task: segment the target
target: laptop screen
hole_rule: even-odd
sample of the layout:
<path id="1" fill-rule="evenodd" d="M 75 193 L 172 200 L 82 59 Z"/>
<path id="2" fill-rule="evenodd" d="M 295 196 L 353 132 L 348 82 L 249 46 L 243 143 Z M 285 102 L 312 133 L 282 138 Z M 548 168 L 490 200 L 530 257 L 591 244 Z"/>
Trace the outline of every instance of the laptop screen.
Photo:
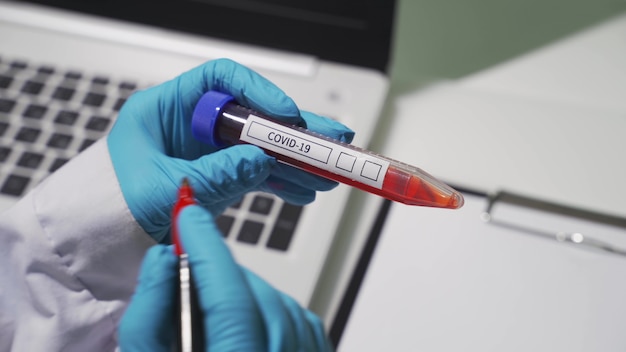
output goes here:
<path id="1" fill-rule="evenodd" d="M 376 69 L 382 72 L 387 72 L 392 35 L 395 1 L 387 0 L 183 0 L 99 0 L 95 1 L 73 0 L 22 0 L 70 10 L 135 22 L 260 46 L 312 55 L 321 59 Z"/>

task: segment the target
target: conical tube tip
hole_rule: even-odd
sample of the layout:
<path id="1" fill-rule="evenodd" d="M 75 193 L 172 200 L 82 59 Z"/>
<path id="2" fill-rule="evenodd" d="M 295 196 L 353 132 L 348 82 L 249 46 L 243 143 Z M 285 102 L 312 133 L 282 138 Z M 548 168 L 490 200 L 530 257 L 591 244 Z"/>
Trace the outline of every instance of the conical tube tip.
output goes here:
<path id="1" fill-rule="evenodd" d="M 455 192 L 450 198 L 450 200 L 448 204 L 448 208 L 452 209 L 456 209 L 461 208 L 464 204 L 464 198 L 461 193 Z"/>

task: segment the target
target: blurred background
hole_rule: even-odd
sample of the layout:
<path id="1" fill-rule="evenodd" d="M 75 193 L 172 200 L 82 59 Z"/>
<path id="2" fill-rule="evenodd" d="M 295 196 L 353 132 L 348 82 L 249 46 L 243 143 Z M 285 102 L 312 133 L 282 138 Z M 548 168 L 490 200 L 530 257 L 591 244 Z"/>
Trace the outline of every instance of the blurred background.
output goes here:
<path id="1" fill-rule="evenodd" d="M 391 67 L 392 95 L 412 90 L 433 81 L 464 76 L 542 46 L 611 17 L 626 10 L 626 0 L 454 0 L 441 1 L 433 0 L 398 0 L 397 18 L 394 54 Z"/>

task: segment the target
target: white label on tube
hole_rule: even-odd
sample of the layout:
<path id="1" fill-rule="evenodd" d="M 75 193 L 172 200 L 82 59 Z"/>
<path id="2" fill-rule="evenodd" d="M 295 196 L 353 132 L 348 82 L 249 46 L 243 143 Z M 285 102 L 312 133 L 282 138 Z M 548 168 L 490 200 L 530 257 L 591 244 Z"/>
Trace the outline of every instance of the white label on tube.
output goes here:
<path id="1" fill-rule="evenodd" d="M 381 189 L 389 165 L 388 161 L 366 153 L 316 137 L 250 114 L 240 135 L 240 140 L 297 160 L 301 161 L 316 167 L 351 179 L 370 186 Z"/>

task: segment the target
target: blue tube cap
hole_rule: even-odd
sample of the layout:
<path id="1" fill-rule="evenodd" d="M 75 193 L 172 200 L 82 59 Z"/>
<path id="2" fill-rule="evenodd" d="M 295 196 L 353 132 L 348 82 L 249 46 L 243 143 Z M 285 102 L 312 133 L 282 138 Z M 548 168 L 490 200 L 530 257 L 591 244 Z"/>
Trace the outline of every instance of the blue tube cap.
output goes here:
<path id="1" fill-rule="evenodd" d="M 191 123 L 192 134 L 197 140 L 218 147 L 222 147 L 225 146 L 215 138 L 214 127 L 223 107 L 228 103 L 234 100 L 233 96 L 216 91 L 208 91 L 199 100 L 194 110 Z"/>

